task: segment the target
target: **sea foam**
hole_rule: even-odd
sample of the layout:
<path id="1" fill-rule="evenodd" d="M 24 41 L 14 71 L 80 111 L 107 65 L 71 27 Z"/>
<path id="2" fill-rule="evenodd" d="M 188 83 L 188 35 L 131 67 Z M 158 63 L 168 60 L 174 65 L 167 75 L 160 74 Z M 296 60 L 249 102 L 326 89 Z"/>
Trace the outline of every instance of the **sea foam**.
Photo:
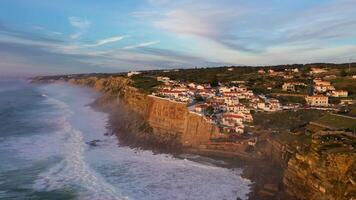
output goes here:
<path id="1" fill-rule="evenodd" d="M 54 105 L 60 112 L 58 120 L 61 130 L 53 133 L 53 143 L 59 143 L 59 151 L 55 151 L 62 158 L 47 170 L 39 174 L 32 187 L 38 191 L 51 191 L 66 188 L 76 191 L 79 199 L 98 199 L 102 200 L 121 199 L 143 199 L 147 200 L 168 199 L 183 200 L 187 199 L 202 200 L 210 199 L 214 200 L 239 198 L 246 199 L 251 181 L 241 178 L 241 169 L 229 169 L 216 166 L 213 161 L 207 159 L 205 164 L 200 163 L 185 159 L 179 159 L 167 154 L 155 154 L 150 151 L 142 151 L 117 145 L 117 139 L 113 136 L 104 136 L 107 114 L 96 112 L 86 105 L 95 99 L 95 95 L 88 90 L 66 85 L 50 85 L 42 88 L 46 95 L 47 101 Z M 98 139 L 98 145 L 92 147 L 86 143 Z"/>

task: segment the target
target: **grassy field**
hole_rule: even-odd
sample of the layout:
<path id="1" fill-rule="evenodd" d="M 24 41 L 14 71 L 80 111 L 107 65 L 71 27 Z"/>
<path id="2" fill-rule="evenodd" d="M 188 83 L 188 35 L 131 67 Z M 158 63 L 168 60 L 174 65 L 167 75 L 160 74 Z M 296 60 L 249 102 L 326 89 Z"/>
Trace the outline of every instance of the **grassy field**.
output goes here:
<path id="1" fill-rule="evenodd" d="M 356 119 L 352 119 L 350 118 L 344 117 L 337 115 L 328 114 L 315 121 L 317 123 L 318 123 L 335 128 L 336 129 L 343 129 L 356 130 Z"/>
<path id="2" fill-rule="evenodd" d="M 303 104 L 306 103 L 305 100 L 306 99 L 302 96 L 278 96 L 274 95 L 274 97 L 278 99 L 282 104 L 293 103 L 299 103 Z"/>
<path id="3" fill-rule="evenodd" d="M 155 87 L 156 87 L 162 84 L 162 82 L 157 81 L 156 78 L 146 76 L 139 74 L 141 75 L 135 75 L 131 77 L 132 82 L 133 80 L 132 86 L 133 86 L 148 94 L 152 93 L 155 89 Z"/>
<path id="4" fill-rule="evenodd" d="M 254 124 L 258 126 L 260 126 L 266 129 L 278 130 L 279 131 L 296 129 L 310 122 L 318 119 L 325 114 L 325 111 L 313 110 L 299 110 L 297 111 L 284 111 L 269 113 L 259 112 L 254 114 Z"/>
<path id="5" fill-rule="evenodd" d="M 332 80 L 332 84 L 334 85 L 336 89 L 345 90 L 347 90 L 348 91 L 350 96 L 356 97 L 356 79 L 349 77 L 342 77 Z"/>

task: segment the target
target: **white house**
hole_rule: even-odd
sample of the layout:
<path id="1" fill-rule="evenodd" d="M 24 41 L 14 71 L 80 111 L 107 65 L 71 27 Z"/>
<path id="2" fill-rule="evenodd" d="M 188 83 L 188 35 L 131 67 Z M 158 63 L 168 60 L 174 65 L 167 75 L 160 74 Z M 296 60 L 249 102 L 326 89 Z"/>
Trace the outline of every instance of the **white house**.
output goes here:
<path id="1" fill-rule="evenodd" d="M 243 117 L 240 115 L 232 113 L 225 113 L 224 115 L 223 113 L 222 119 L 221 121 L 222 125 L 229 126 L 233 126 L 242 125 L 243 123 Z"/>
<path id="2" fill-rule="evenodd" d="M 348 95 L 348 91 L 344 90 L 334 90 L 336 91 L 332 91 L 331 94 L 332 97 L 347 97 Z"/>
<path id="3" fill-rule="evenodd" d="M 314 95 L 312 96 L 306 96 L 305 99 L 307 103 L 308 104 L 312 106 L 322 106 L 320 107 L 328 106 L 328 97 L 323 95 Z"/>
<path id="4" fill-rule="evenodd" d="M 140 72 L 135 71 L 131 71 L 127 73 L 127 76 L 130 77 L 134 75 L 137 75 L 142 73 Z"/>

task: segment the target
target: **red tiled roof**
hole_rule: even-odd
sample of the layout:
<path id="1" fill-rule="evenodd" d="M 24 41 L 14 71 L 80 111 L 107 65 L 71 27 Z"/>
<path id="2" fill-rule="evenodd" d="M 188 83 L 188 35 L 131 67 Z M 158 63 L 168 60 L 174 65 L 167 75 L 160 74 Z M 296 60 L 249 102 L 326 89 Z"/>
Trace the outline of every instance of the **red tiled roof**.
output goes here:
<path id="1" fill-rule="evenodd" d="M 168 90 L 162 90 L 159 92 L 166 93 L 182 93 L 182 91 L 178 91 Z"/>
<path id="2" fill-rule="evenodd" d="M 235 114 L 225 114 L 224 113 L 223 118 L 244 118 L 242 116 Z"/>

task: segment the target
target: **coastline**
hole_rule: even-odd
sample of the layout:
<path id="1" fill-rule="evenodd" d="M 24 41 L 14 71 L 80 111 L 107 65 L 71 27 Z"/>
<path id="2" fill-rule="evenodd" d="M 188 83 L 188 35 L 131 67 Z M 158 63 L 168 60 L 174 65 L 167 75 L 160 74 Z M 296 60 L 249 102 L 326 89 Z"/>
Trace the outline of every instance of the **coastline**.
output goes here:
<path id="1" fill-rule="evenodd" d="M 53 78 L 45 78 L 33 79 L 32 82 L 37 83 L 49 83 L 64 82 L 95 89 L 103 94 L 90 105 L 94 108 L 109 114 L 109 120 L 107 126 L 109 130 L 107 134 L 114 135 L 118 137 L 120 144 L 139 149 L 150 150 L 158 154 L 163 153 L 167 153 L 177 157 L 183 153 L 188 153 L 196 155 L 200 155 L 218 160 L 223 160 L 230 164 L 223 167 L 233 168 L 239 168 L 243 169 L 242 177 L 246 178 L 252 181 L 250 192 L 248 196 L 248 200 L 256 200 L 267 199 L 271 200 L 284 199 L 296 199 L 287 194 L 283 186 L 283 176 L 285 163 L 279 162 L 279 148 L 275 149 L 278 153 L 274 155 L 263 156 L 264 159 L 241 159 L 236 155 L 227 153 L 240 150 L 232 148 L 223 144 L 222 145 L 224 151 L 201 151 L 199 142 L 207 142 L 217 131 L 216 126 L 207 122 L 202 116 L 190 114 L 187 107 L 183 104 L 177 104 L 164 99 L 155 101 L 156 98 L 150 98 L 135 88 L 129 85 L 129 80 L 121 77 L 110 77 L 106 80 L 93 77 L 71 77 L 68 79 L 59 77 Z M 274 154 L 275 147 L 272 143 L 272 147 L 266 148 L 262 146 L 255 150 L 255 154 Z M 180 142 L 187 140 L 192 143 L 188 146 Z M 272 162 L 275 156 L 277 156 L 277 162 Z M 180 137 L 185 134 L 185 140 Z"/>
<path id="2" fill-rule="evenodd" d="M 209 158 L 215 160 L 217 166 L 231 169 L 238 168 L 243 170 L 241 177 L 248 179 L 252 182 L 248 196 L 248 200 L 261 200 L 288 199 L 293 200 L 295 198 L 287 194 L 284 190 L 282 182 L 284 169 L 277 164 L 265 159 L 251 158 L 242 157 L 237 153 L 215 150 L 204 150 L 196 148 L 187 148 L 175 142 L 175 137 L 170 140 L 162 140 L 154 135 L 143 118 L 138 114 L 130 109 L 125 103 L 120 100 L 106 96 L 106 94 L 101 94 L 103 95 L 91 104 L 91 107 L 109 115 L 109 121 L 107 122 L 108 132 L 107 134 L 116 135 L 120 144 L 126 146 L 137 149 L 149 150 L 157 154 L 169 154 L 177 158 L 182 159 L 182 155 L 197 155 Z M 220 164 L 219 160 L 226 164 Z"/>

